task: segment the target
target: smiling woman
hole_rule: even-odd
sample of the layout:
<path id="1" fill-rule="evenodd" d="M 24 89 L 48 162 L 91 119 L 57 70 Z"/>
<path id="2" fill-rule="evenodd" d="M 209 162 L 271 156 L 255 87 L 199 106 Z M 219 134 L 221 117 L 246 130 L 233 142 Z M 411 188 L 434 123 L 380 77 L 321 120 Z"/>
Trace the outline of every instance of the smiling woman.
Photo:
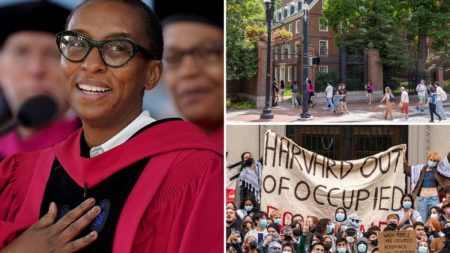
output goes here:
<path id="1" fill-rule="evenodd" d="M 152 252 L 156 250 L 172 253 L 179 252 L 219 252 L 223 247 L 222 211 L 223 183 L 223 165 L 222 150 L 194 125 L 180 120 L 154 121 L 142 107 L 144 90 L 152 89 L 160 78 L 162 70 L 162 30 L 153 11 L 140 0 L 88 0 L 74 10 L 68 20 L 65 31 L 58 34 L 57 42 L 61 52 L 61 74 L 64 80 L 65 95 L 69 103 L 82 122 L 82 128 L 63 142 L 47 150 L 13 156 L 0 165 L 0 248 L 7 245 L 1 252 L 118 252 Z M 202 244 L 198 244 L 198 238 L 207 239 Z M 208 213 L 204 213 L 204 206 L 208 207 Z"/>

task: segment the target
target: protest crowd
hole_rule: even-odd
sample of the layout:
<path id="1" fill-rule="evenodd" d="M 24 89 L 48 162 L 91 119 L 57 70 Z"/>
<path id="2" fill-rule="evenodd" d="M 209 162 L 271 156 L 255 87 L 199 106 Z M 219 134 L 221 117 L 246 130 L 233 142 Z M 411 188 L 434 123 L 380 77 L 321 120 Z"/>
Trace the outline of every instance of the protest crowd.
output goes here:
<path id="1" fill-rule="evenodd" d="M 238 205 L 230 201 L 226 204 L 226 252 L 266 253 L 321 253 L 325 252 L 342 253 L 366 253 L 395 252 L 386 250 L 390 247 L 386 242 L 396 242 L 397 237 L 392 240 L 385 239 L 394 234 L 403 236 L 409 233 L 411 250 L 402 252 L 450 252 L 450 198 L 449 155 L 442 157 L 436 152 L 428 152 L 426 164 L 409 166 L 404 160 L 404 172 L 410 181 L 411 189 L 401 197 L 398 210 L 388 212 L 384 220 L 377 220 L 365 221 L 355 212 L 342 207 L 335 208 L 334 214 L 324 217 L 318 217 L 313 213 L 282 213 L 286 210 L 269 209 L 262 205 L 260 199 L 265 197 L 256 196 L 264 189 L 254 189 L 262 180 L 259 170 L 264 170 L 259 162 L 253 160 L 249 152 L 245 152 L 242 156 L 242 169 L 244 177 L 239 179 L 238 187 L 241 193 L 235 195 L 240 198 Z M 402 247 L 401 243 L 394 243 L 394 247 Z M 245 197 L 246 191 L 251 193 Z M 371 224 L 364 228 L 363 224 Z M 253 175 L 253 181 L 249 175 Z"/>

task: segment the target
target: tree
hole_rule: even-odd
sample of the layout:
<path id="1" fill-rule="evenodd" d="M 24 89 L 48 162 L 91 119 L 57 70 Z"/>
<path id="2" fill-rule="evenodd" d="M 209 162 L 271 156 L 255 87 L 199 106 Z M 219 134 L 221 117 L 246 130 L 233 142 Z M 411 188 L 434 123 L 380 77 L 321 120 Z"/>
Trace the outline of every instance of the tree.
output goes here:
<path id="1" fill-rule="evenodd" d="M 255 49 L 255 45 L 258 38 L 256 37 L 246 36 L 246 28 L 252 29 L 256 31 L 259 29 L 265 29 L 265 9 L 261 0 L 228 0 L 226 8 L 227 10 L 227 31 L 226 35 L 227 53 L 227 79 L 230 80 L 249 79 L 255 76 L 257 72 L 257 57 Z"/>
<path id="2" fill-rule="evenodd" d="M 348 49 L 361 49 L 366 47 L 368 42 L 372 42 L 375 48 L 379 49 L 385 68 L 392 70 L 404 69 L 412 64 L 408 60 L 404 45 L 409 41 L 414 42 L 417 49 L 416 70 L 423 75 L 428 55 L 427 37 L 431 39 L 433 49 L 448 55 L 450 51 L 450 1 L 446 0 L 335 0 L 327 2 L 324 13 L 331 27 L 338 32 L 337 44 L 344 43 Z"/>
<path id="3" fill-rule="evenodd" d="M 374 47 L 380 50 L 380 55 L 385 68 L 399 69 L 406 68 L 410 63 L 405 53 L 404 45 L 403 22 L 406 12 L 399 8 L 401 4 L 396 0 L 383 0 L 382 3 L 378 0 L 334 0 L 332 1 L 327 1 L 324 12 L 329 24 L 334 31 L 338 32 L 336 39 L 337 45 L 344 44 L 349 52 L 361 51 L 368 47 L 369 42 Z"/>
<path id="4" fill-rule="evenodd" d="M 430 38 L 432 42 L 432 48 L 438 51 L 442 51 L 444 54 L 450 52 L 450 43 L 449 39 L 450 31 L 450 2 L 447 0 L 404 0 L 402 1 L 404 8 L 408 10 L 410 15 L 407 20 L 407 25 L 409 36 L 416 43 L 418 51 L 417 68 L 419 75 L 423 75 L 425 71 L 425 68 L 428 57 L 428 53 L 427 38 Z"/>

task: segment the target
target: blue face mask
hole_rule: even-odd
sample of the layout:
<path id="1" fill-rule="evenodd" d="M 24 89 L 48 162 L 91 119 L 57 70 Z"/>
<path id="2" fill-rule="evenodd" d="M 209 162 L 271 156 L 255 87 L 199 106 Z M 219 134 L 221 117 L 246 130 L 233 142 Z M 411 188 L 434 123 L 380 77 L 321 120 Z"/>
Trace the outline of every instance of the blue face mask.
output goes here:
<path id="1" fill-rule="evenodd" d="M 340 222 L 344 221 L 345 217 L 345 214 L 341 213 L 337 213 L 339 214 L 336 214 L 336 221 Z"/>
<path id="2" fill-rule="evenodd" d="M 346 251 L 346 248 L 337 248 L 337 252 L 340 253 L 346 253 L 347 249 Z"/>
<path id="3" fill-rule="evenodd" d="M 267 227 L 267 220 L 265 219 L 261 219 L 259 225 L 262 229 L 263 228 Z"/>
<path id="4" fill-rule="evenodd" d="M 274 223 L 280 225 L 281 225 L 282 221 L 281 218 L 276 218 L 278 219 L 274 219 Z"/>
<path id="5" fill-rule="evenodd" d="M 428 252 L 428 248 L 424 246 L 420 246 L 418 249 L 418 252 L 421 253 L 427 253 Z"/>
<path id="6" fill-rule="evenodd" d="M 359 253 L 366 253 L 367 249 L 367 246 L 365 244 L 361 243 L 362 244 L 359 244 L 357 248 Z"/>
<path id="7" fill-rule="evenodd" d="M 406 208 L 411 208 L 412 206 L 412 202 L 410 201 L 404 201 L 403 203 L 403 207 Z"/>
<path id="8" fill-rule="evenodd" d="M 428 164 L 428 167 L 432 168 L 436 167 L 437 163 L 437 162 L 429 160 L 427 166 Z"/>
<path id="9" fill-rule="evenodd" d="M 253 205 L 245 205 L 244 208 L 247 212 L 249 212 L 253 209 Z"/>
<path id="10" fill-rule="evenodd" d="M 334 229 L 332 224 L 328 224 L 330 225 L 327 225 L 327 234 L 332 234 Z"/>

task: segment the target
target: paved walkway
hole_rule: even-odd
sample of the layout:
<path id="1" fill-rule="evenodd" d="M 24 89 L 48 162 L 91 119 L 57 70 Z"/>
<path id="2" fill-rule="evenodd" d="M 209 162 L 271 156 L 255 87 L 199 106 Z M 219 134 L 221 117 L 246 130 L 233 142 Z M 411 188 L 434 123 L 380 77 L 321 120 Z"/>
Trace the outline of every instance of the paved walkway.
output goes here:
<path id="1" fill-rule="evenodd" d="M 329 110 L 323 110 L 324 104 L 316 104 L 313 108 L 309 108 L 312 118 L 306 121 L 301 119 L 302 107 L 292 107 L 290 98 L 271 109 L 275 118 L 266 120 L 260 118 L 263 109 L 257 109 L 234 111 L 227 112 L 226 117 L 227 122 L 231 124 L 236 123 L 246 123 L 244 122 L 255 123 L 281 122 L 290 123 L 305 123 L 309 124 L 320 123 L 351 123 L 386 124 L 407 124 L 414 123 L 423 124 L 428 123 L 429 117 L 428 107 L 425 108 L 425 112 L 416 112 L 415 107 L 418 101 L 416 96 L 410 96 L 409 119 L 404 120 L 398 106 L 398 100 L 393 111 L 394 120 L 384 120 L 385 104 L 380 104 L 378 100 L 370 105 L 366 102 L 347 102 L 347 107 L 350 114 L 337 114 Z M 435 116 L 436 124 L 450 124 L 450 116 L 448 108 L 450 103 L 444 103 L 449 120 L 444 120 L 439 123 Z"/>

